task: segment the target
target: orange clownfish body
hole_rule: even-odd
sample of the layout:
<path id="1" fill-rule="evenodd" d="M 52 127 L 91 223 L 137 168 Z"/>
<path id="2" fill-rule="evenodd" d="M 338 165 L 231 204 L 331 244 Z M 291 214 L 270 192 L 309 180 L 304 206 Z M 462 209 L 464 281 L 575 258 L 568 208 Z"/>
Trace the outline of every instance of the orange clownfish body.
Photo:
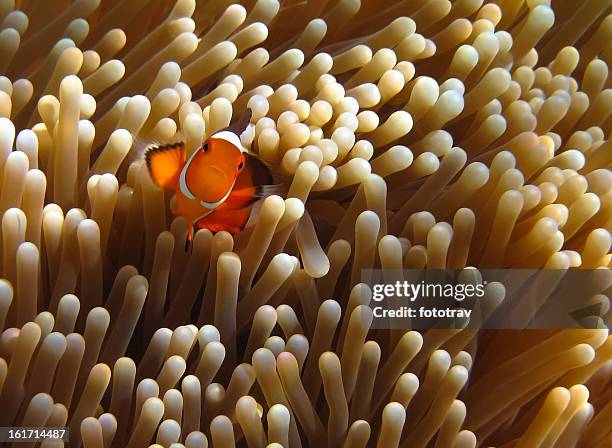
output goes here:
<path id="1" fill-rule="evenodd" d="M 272 184 L 272 178 L 266 166 L 253 156 L 247 153 L 241 143 L 237 133 L 230 128 L 217 132 L 207 139 L 203 146 L 190 155 L 187 154 L 183 143 L 152 147 L 145 154 L 146 163 L 152 179 L 161 188 L 174 190 L 176 194 L 176 201 L 172 211 L 176 215 L 184 216 L 188 224 L 188 244 L 193 236 L 194 228 L 206 228 L 213 232 L 224 230 L 234 234 L 240 232 L 247 222 L 251 212 L 251 205 L 261 197 L 266 186 Z M 243 121 L 237 125 L 246 127 Z"/>

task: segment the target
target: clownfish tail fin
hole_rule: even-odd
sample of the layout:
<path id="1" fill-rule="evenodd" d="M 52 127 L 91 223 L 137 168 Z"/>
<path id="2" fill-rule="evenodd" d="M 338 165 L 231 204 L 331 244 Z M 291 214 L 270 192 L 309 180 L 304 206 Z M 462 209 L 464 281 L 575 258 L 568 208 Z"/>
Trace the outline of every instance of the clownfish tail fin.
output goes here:
<path id="1" fill-rule="evenodd" d="M 260 185 L 255 187 L 255 196 L 259 198 L 264 198 L 273 195 L 285 196 L 287 192 L 286 186 L 283 184 L 274 184 L 272 185 Z"/>

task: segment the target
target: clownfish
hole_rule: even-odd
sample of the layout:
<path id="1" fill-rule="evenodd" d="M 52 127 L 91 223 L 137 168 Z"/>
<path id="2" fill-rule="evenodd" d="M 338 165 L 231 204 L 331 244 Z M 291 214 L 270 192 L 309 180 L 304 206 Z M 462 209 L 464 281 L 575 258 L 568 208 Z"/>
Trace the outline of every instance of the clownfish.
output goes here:
<path id="1" fill-rule="evenodd" d="M 193 154 L 188 155 L 183 142 L 166 145 L 149 147 L 144 156 L 151 179 L 161 188 L 176 191 L 176 200 L 172 207 L 172 212 L 185 218 L 188 225 L 186 248 L 190 245 L 196 229 L 209 229 L 212 233 L 224 230 L 232 234 L 240 232 L 245 226 L 251 214 L 252 205 L 260 198 L 269 194 L 274 190 L 271 185 L 273 180 L 269 169 L 242 145 L 239 136 L 248 126 L 252 112 L 248 110 L 236 123 L 211 135 Z"/>

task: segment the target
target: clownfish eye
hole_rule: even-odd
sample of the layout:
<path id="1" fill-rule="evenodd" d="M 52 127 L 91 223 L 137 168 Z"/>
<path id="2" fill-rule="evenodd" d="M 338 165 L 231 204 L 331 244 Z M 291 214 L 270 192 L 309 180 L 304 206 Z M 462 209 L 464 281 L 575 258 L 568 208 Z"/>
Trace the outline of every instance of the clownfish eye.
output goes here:
<path id="1" fill-rule="evenodd" d="M 244 167 L 244 163 L 242 160 L 238 165 L 238 171 L 241 171 Z"/>
<path id="2" fill-rule="evenodd" d="M 209 151 L 209 149 L 208 144 L 205 144 L 202 146 L 202 150 L 204 153 L 208 153 Z"/>

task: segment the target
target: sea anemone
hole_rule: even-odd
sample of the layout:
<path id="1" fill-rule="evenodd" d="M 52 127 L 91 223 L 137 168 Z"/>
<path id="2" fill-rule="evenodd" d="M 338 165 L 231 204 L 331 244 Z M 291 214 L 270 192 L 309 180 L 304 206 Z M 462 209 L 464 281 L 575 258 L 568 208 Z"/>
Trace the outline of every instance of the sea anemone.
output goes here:
<path id="1" fill-rule="evenodd" d="M 428 447 L 605 448 L 612 444 L 612 342 L 607 327 L 610 306 L 605 291 L 588 299 L 600 306 L 594 324 L 582 329 L 483 330 L 473 329 L 373 329 L 372 288 L 361 277 L 365 270 L 496 268 L 609 270 L 611 262 L 612 196 L 612 92 L 607 72 L 612 58 L 612 18 L 609 0 L 496 0 L 311 0 L 307 1 L 245 0 L 241 5 L 224 1 L 74 0 L 0 0 L 0 271 L 0 426 L 69 428 L 69 442 L 45 440 L 41 447 L 184 447 Z M 241 143 L 269 167 L 284 193 L 266 197 L 256 207 L 257 215 L 239 235 L 200 229 L 186 252 L 187 221 L 171 212 L 172 195 L 153 184 L 142 158 L 143 144 L 183 140 L 189 153 L 249 108 L 252 122 L 241 136 Z M 484 293 L 492 302 L 504 300 L 504 286 L 491 282 Z"/>

